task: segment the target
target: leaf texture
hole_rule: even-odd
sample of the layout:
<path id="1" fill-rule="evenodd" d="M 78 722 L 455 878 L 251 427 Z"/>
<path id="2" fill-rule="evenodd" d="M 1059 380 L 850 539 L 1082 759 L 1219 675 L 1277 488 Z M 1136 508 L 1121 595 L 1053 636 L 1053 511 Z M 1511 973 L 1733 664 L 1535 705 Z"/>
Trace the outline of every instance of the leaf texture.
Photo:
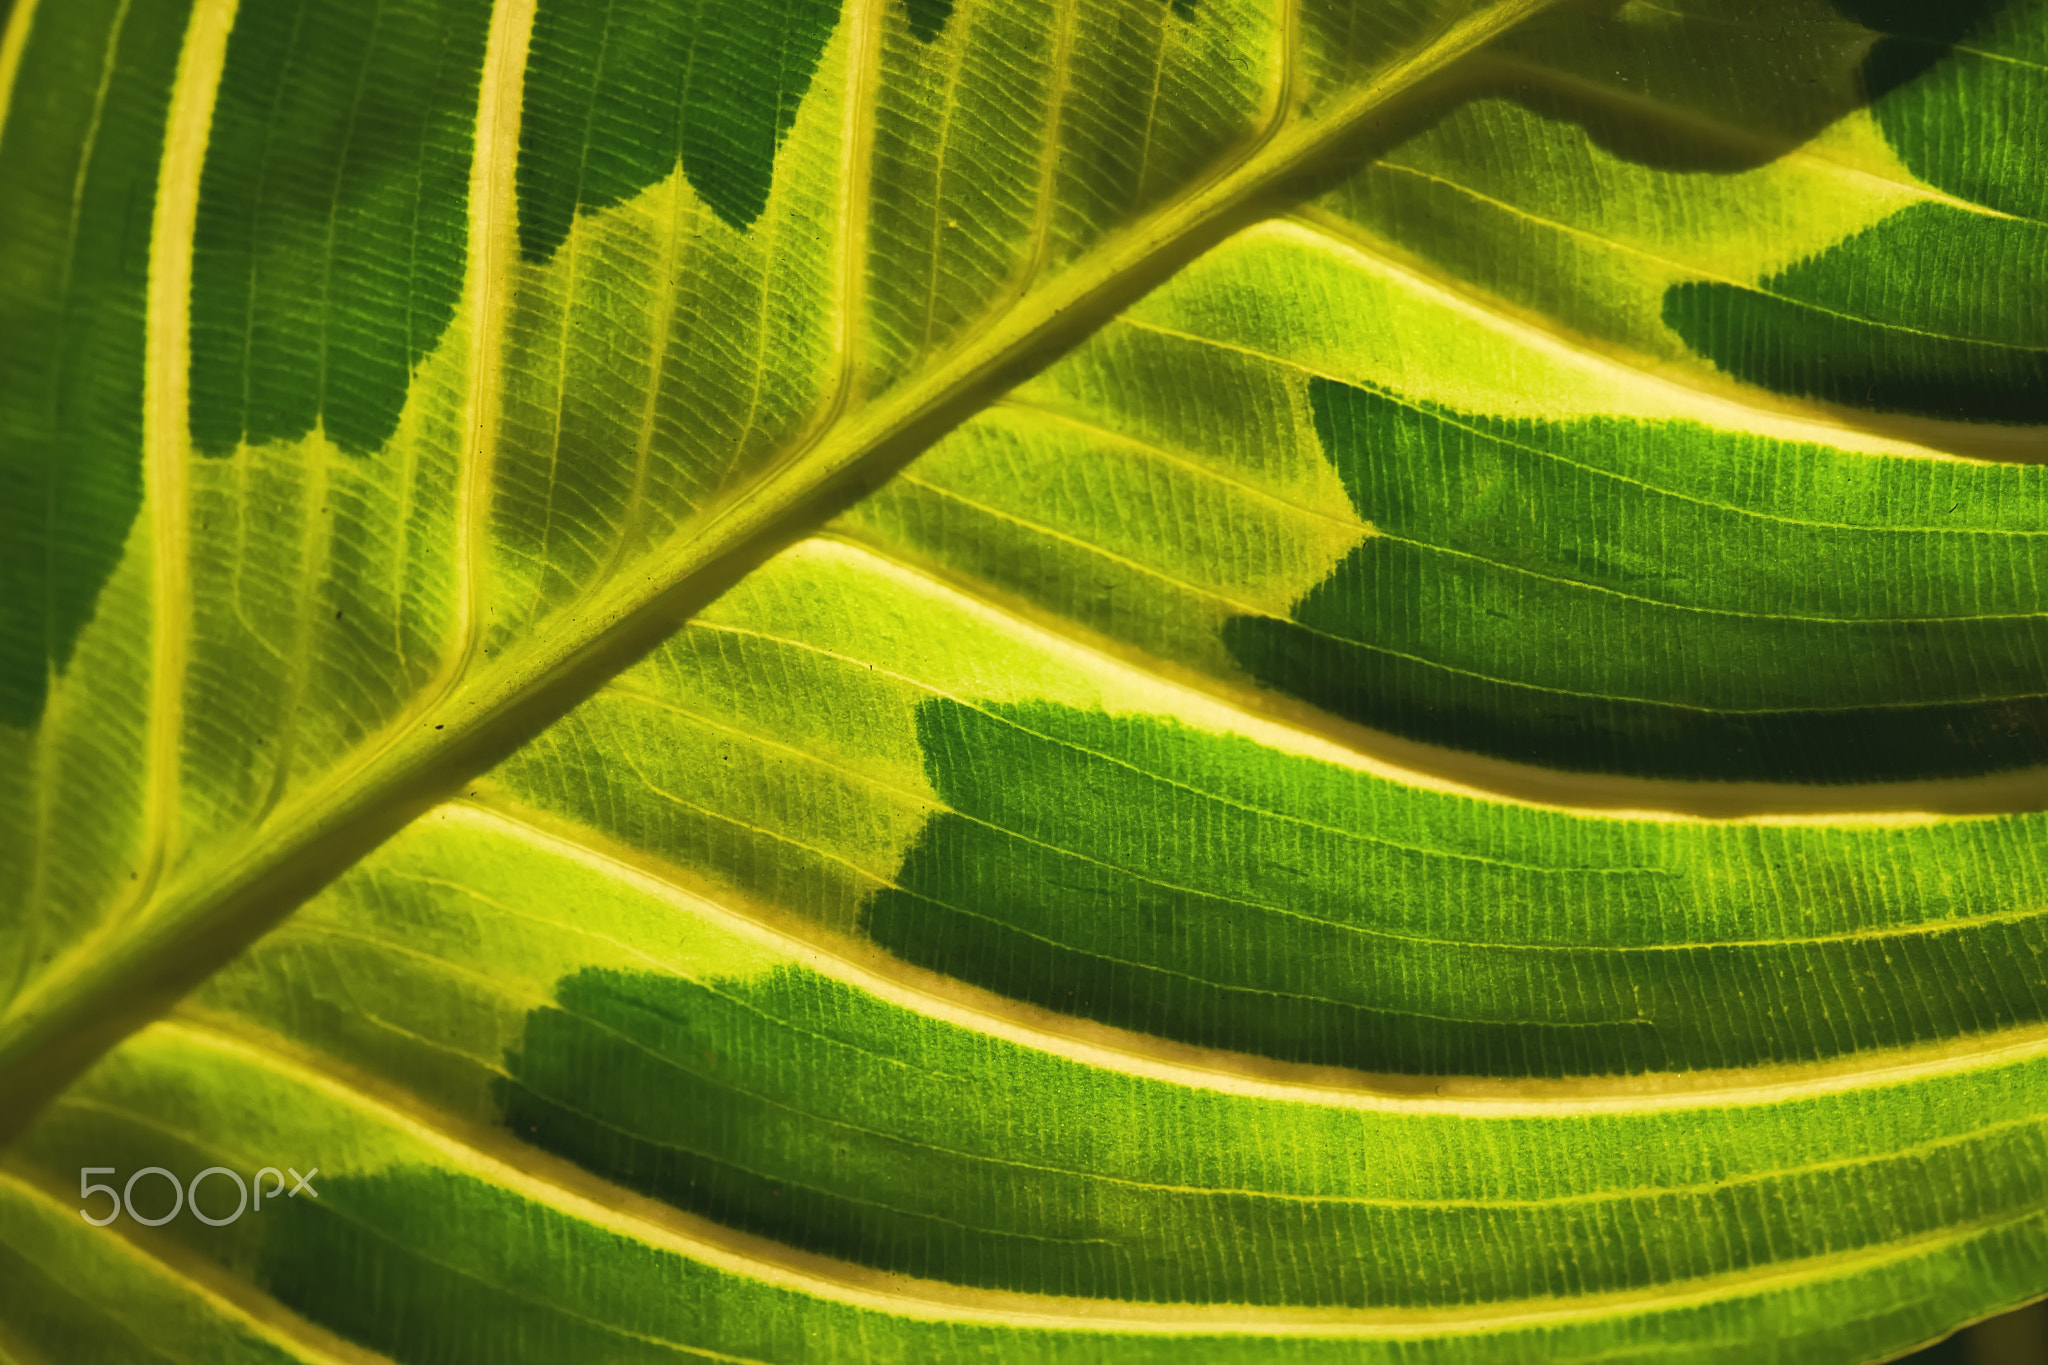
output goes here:
<path id="1" fill-rule="evenodd" d="M 729 0 L 22 3 L 0 48 L 0 471 L 0 886 L 0 1081 L 10 1093 L 0 1180 L 0 1360 L 1879 1360 L 2046 1291 L 2048 487 L 2042 480 L 2048 10 L 2039 0 L 1612 6 L 1224 0 Z M 70 1179 L 79 1168 L 320 1167 L 320 1190 L 215 1226 L 224 1181 L 158 1227 L 79 1222 Z"/>

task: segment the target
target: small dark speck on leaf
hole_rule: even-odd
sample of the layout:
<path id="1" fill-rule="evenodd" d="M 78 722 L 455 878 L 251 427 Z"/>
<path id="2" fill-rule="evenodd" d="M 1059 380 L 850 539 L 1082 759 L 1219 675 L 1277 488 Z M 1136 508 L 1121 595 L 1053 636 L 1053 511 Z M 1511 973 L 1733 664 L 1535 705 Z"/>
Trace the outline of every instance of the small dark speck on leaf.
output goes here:
<path id="1" fill-rule="evenodd" d="M 442 730 L 445 726 L 438 724 L 433 727 L 438 731 Z"/>
<path id="2" fill-rule="evenodd" d="M 341 609 L 337 609 L 334 615 L 336 620 L 340 620 L 343 616 L 343 612 Z"/>

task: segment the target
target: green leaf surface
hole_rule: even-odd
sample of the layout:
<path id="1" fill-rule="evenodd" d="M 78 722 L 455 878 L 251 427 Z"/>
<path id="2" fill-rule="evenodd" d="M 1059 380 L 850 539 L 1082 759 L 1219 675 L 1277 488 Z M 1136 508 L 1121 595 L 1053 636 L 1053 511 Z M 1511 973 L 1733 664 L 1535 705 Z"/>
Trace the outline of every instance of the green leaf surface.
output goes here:
<path id="1" fill-rule="evenodd" d="M 0 43 L 0 1350 L 0 1362 L 93 1361 L 1878 1361 L 2048 1291 L 2048 330 L 2048 3 L 1726 0 L 1547 7 L 1530 0 L 776 0 L 191 0 L 153 5 L 23 0 Z M 112 1225 L 78 1217 L 83 1168 L 140 1175 Z M 317 1169 L 315 1196 L 267 1191 L 261 1168 Z M 235 1175 L 267 1201 L 232 1218 Z"/>

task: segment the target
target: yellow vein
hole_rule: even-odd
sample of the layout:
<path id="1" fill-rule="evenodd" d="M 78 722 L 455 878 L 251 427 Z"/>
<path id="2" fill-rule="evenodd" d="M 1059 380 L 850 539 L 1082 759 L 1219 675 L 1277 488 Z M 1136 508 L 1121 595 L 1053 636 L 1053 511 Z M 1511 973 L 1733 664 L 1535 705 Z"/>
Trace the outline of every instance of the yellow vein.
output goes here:
<path id="1" fill-rule="evenodd" d="M 2048 74 L 2048 63 L 2037 62 L 2009 54 L 1997 52 L 1963 43 L 1957 43 L 1952 46 L 1951 51 L 1965 53 L 1978 58 L 1999 63 L 2012 65 L 2037 74 Z"/>
<path id="2" fill-rule="evenodd" d="M 517 258 L 517 165 L 526 69 L 537 0 L 495 0 L 486 44 L 468 189 L 467 268 L 464 293 L 469 328 L 462 421 L 461 467 L 455 525 L 455 646 L 410 713 L 419 716 L 451 692 L 466 674 L 479 646 L 482 630 L 483 561 L 488 543 L 488 519 L 501 399 L 501 359 L 512 303 L 512 280 Z"/>
<path id="3" fill-rule="evenodd" d="M 1268 1186 L 1202 1185 L 1156 1181 L 1087 1167 L 1027 1161 L 992 1151 L 931 1141 L 797 1104 L 720 1076 L 712 1082 L 723 1089 L 802 1119 L 944 1156 L 1035 1174 L 1068 1177 L 1115 1187 L 1211 1197 L 1235 1197 L 1303 1205 L 1427 1210 L 1560 1209 L 1673 1197 L 1708 1199 L 1728 1191 L 1804 1176 L 1878 1167 L 2048 1125 L 2048 1115 L 2001 1119 L 1905 1145 L 1725 1174 L 1716 1179 L 1666 1184 L 1607 1185 L 1546 1195 L 1376 1195 L 1356 1193 L 1306 1193 Z M 523 1008 L 541 1007 L 562 1010 L 668 1071 L 696 1075 L 673 1054 L 660 1051 L 599 1018 L 574 1009 L 541 992 L 507 986 L 500 973 L 469 967 L 402 943 L 330 925 L 306 925 L 300 931 L 357 941 L 378 951 L 421 960 Z M 716 980 L 677 970 L 681 976 L 777 1029 L 861 1054 L 891 1067 L 966 1083 L 968 1077 L 949 1077 L 769 1012 L 718 987 Z M 200 1014 L 189 1016 L 195 1024 L 261 1043 L 238 1019 Z M 509 1075 L 493 1062 L 392 1026 L 392 1030 L 430 1047 L 468 1057 L 497 1074 Z M 828 1188 L 734 1161 L 734 1168 L 803 1189 L 825 1192 Z M 557 1102 L 614 1133 L 634 1135 L 604 1116 L 557 1098 Z M 575 926 L 514 912 L 507 912 L 572 934 Z M 678 1141 L 661 1145 L 709 1157 L 714 1152 Z M 936 1220 L 977 1232 L 992 1230 L 936 1216 Z M 874 1201 L 842 1194 L 852 1202 L 883 1208 Z M 66 1100 L 59 1103 L 95 1108 L 91 1100 Z M 1045 1237 L 1046 1241 L 1100 1241 Z M 474 896 L 496 907 L 491 897 Z"/>
<path id="4" fill-rule="evenodd" d="M 1802 307 L 1804 302 L 1766 289 L 1754 281 L 1721 274 L 1692 262 L 1672 257 L 1633 242 L 1547 216 L 1479 190 L 1456 179 L 1388 158 L 1375 163 L 1379 168 L 1451 190 L 1469 200 L 1496 209 L 1515 219 L 1647 262 L 1696 279 L 1702 279 L 1754 292 Z M 1337 226 L 1349 232 L 1362 232 L 1358 225 L 1318 205 L 1311 204 L 1295 209 L 1292 217 Z M 1832 315 L 1862 322 L 1844 313 Z"/>
<path id="5" fill-rule="evenodd" d="M 1050 249 L 1057 174 L 1061 158 L 1061 139 L 1071 82 L 1070 53 L 1081 0 L 1060 0 L 1056 20 L 1056 32 L 1050 57 L 1052 78 L 1048 96 L 1048 113 L 1037 192 L 1024 267 L 1005 305 L 1024 296 L 1041 274 Z"/>
<path id="6" fill-rule="evenodd" d="M 597 105 L 595 100 L 586 116 L 567 236 L 560 248 L 561 285 L 551 353 L 551 369 L 544 381 L 556 396 L 550 419 L 546 473 L 539 480 L 542 486 L 541 506 L 531 559 L 535 567 L 531 592 L 520 616 L 529 621 L 540 615 L 545 605 L 554 553 L 558 495 L 562 491 L 561 464 L 564 430 L 570 414 L 571 342 L 579 316 L 578 286 L 582 275 L 586 233 L 580 227 L 583 180 L 590 154 L 589 133 Z M 601 72 L 608 52 L 612 11 L 609 5 L 592 69 Z M 484 139 L 478 137 L 478 154 L 480 165 Z M 657 330 L 660 345 L 667 341 L 665 332 Z M 495 389 L 499 376 L 493 375 L 490 380 Z M 477 260 L 473 251 L 470 258 L 473 268 Z"/>
<path id="7" fill-rule="evenodd" d="M 4 145 L 7 128 L 11 118 L 13 98 L 21 60 L 41 0 L 17 0 L 9 20 L 0 30 L 0 145 Z"/>
<path id="8" fill-rule="evenodd" d="M 1805 430 L 1811 424 L 1795 419 L 1784 422 L 1802 429 L 1788 437 L 1775 436 L 1767 429 L 1776 415 L 1740 406 L 1595 349 L 1581 348 L 1575 339 L 1516 314 L 1494 300 L 1471 295 L 1455 282 L 1385 253 L 1385 243 L 1367 244 L 1350 224 L 1323 224 L 1298 215 L 1262 231 L 1296 231 L 1332 254 L 1353 257 L 1361 268 L 1391 278 L 1398 287 L 1429 297 L 1534 350 L 1552 352 L 1577 369 L 1619 369 L 1648 386 L 1673 388 L 1700 402 L 1716 420 L 1732 408 L 1757 425 L 1747 427 L 1688 415 L 1681 420 L 1708 421 L 1713 430 L 1819 444 L 1857 454 L 1894 454 L 1946 460 L 1951 456 L 1881 440 L 1868 450 L 1841 445 L 1842 429 Z M 2020 539 L 2048 536 L 2048 529 L 1848 523 L 1791 517 L 1681 491 L 1612 469 L 1576 460 L 1558 451 L 1521 442 L 1503 432 L 1484 429 L 1464 414 L 1427 404 L 1375 381 L 1326 369 L 1298 357 L 1125 314 L 1109 324 L 1241 355 L 1249 359 L 1355 387 L 1361 384 L 1417 414 L 1480 438 L 1550 462 L 1658 496 L 1756 520 L 1805 529 L 1849 531 L 1872 535 L 1976 535 Z M 1642 426 L 1655 426 L 1668 419 L 1639 416 Z"/>
<path id="9" fill-rule="evenodd" d="M 273 767 L 270 783 L 252 823 L 259 824 L 285 797 L 293 773 L 296 746 L 309 725 L 304 699 L 313 675 L 315 660 L 314 634 L 320 614 L 321 569 L 329 562 L 339 518 L 325 515 L 337 453 L 330 442 L 317 439 L 307 444 L 305 461 L 306 477 L 299 490 L 299 535 L 295 607 L 288 619 L 290 645 L 286 652 L 284 698 L 271 752 Z M 246 489 L 253 461 L 244 457 L 236 462 Z M 245 496 L 237 505 L 246 526 L 253 503 Z"/>
<path id="10" fill-rule="evenodd" d="M 161 1135 L 195 1151 L 209 1148 L 240 1166 L 255 1168 L 263 1156 L 145 1112 L 120 1105 L 65 1096 L 55 1106 L 93 1113 Z M 416 1242 L 394 1237 L 389 1229 L 361 1217 L 343 1203 L 329 1206 L 325 1213 L 394 1250 L 502 1295 L 510 1288 L 531 1307 L 537 1305 L 530 1279 L 515 1286 L 498 1283 L 473 1268 L 426 1252 Z M 235 1052 L 243 1065 L 262 1065 L 275 1075 L 287 1069 L 265 1059 L 282 1058 L 284 1052 L 247 1030 L 224 1030 L 195 1019 L 161 1026 L 166 1033 L 188 1035 L 202 1045 Z M 560 1299 L 540 1299 L 546 1310 L 592 1326 L 608 1335 L 655 1345 L 681 1354 L 737 1365 L 776 1365 L 769 1360 L 731 1355 L 639 1332 L 579 1311 Z M 361 1111 L 365 1106 L 358 1098 L 351 1106 Z M 461 1151 L 475 1153 L 478 1148 L 462 1146 Z M 347 1090 L 344 1094 L 360 1095 L 361 1091 Z"/>
<path id="11" fill-rule="evenodd" d="M 4 1324 L 0 1324 L 0 1365 L 59 1365 L 56 1361 L 45 1355 L 38 1349 L 33 1350 L 16 1334 L 14 1329 Z"/>
<path id="12" fill-rule="evenodd" d="M 885 0 L 854 0 L 846 9 L 847 50 L 835 230 L 837 345 L 831 385 L 817 411 L 790 436 L 774 465 L 793 465 L 833 435 L 842 417 L 861 398 L 865 373 L 869 228 L 874 130 L 872 92 L 880 80 Z M 772 291 L 762 291 L 756 321 L 756 355 L 748 413 L 707 500 L 715 504 L 740 468 L 745 442 L 761 398 L 762 366 L 768 343 Z M 608 584 L 594 578 L 586 600 L 596 598 Z M 710 516 L 714 523 L 730 509 L 720 506 Z M 751 489 L 742 491 L 733 501 L 745 502 Z"/>
<path id="13" fill-rule="evenodd" d="M 612 551 L 591 581 L 604 581 L 620 571 L 640 525 L 650 464 L 658 425 L 659 400 L 665 387 L 673 346 L 673 327 L 682 281 L 681 256 L 686 222 L 695 203 L 678 164 L 669 177 L 669 220 L 658 266 L 659 274 L 646 315 L 651 321 L 650 343 L 653 352 L 633 450 L 634 470 Z M 579 157 L 576 199 L 581 203 L 588 152 L 589 129 L 598 103 L 593 99 L 592 110 L 585 120 L 585 148 Z M 677 88 L 688 89 L 697 48 L 693 46 Z M 564 288 L 565 328 L 574 294 L 572 286 Z M 614 12 L 607 10 L 603 41 L 608 44 Z M 569 271 L 572 280 L 576 266 L 572 255 Z M 576 234 L 575 216 L 572 212 L 570 232 Z M 593 69 L 602 70 L 602 54 Z M 559 409 L 555 441 L 559 443 Z M 536 573 L 546 574 L 544 562 Z"/>
<path id="14" fill-rule="evenodd" d="M 1139 134 L 1139 157 L 1129 188 L 1134 199 L 1142 200 L 1149 171 L 1159 108 L 1167 66 L 1168 40 L 1177 18 L 1168 6 L 1154 9 L 1153 21 L 1157 26 L 1150 85 L 1145 105 L 1144 125 Z"/>
<path id="15" fill-rule="evenodd" d="M 171 856 L 179 795 L 186 657 L 189 635 L 189 517 L 185 473 L 190 337 L 189 300 L 200 182 L 230 32 L 238 14 L 238 0 L 198 0 L 189 19 L 168 113 L 152 227 L 147 299 L 143 444 L 145 493 L 150 512 L 153 570 L 152 653 L 145 827 L 148 840 L 147 869 L 139 880 L 137 906 L 146 901 Z"/>
<path id="16" fill-rule="evenodd" d="M 1264 720 L 1323 745 L 1310 756 L 1413 785 L 1598 818 L 1770 825 L 1815 824 L 1892 826 L 2040 811 L 2048 800 L 2040 769 L 2000 773 L 1987 778 L 1908 780 L 1829 788 L 1756 781 L 1718 782 L 1568 772 L 1434 746 L 1360 726 L 1276 693 L 1248 689 L 1225 675 L 1151 653 L 908 548 L 837 523 L 810 544 L 837 542 L 922 578 L 949 593 L 1118 670 L 1176 686 L 1244 720 Z M 1280 741 L 1271 746 L 1290 752 L 1307 752 Z M 1466 780 L 1447 775 L 1449 769 L 1470 775 Z M 1854 807 L 1838 804 L 1845 796 L 1857 800 Z"/>
<path id="17" fill-rule="evenodd" d="M 839 222 L 837 293 L 840 325 L 837 373 L 833 394 L 817 425 L 801 436 L 799 444 L 806 449 L 824 436 L 859 395 L 868 308 L 869 232 L 872 213 L 873 147 L 877 102 L 873 94 L 880 81 L 885 0 L 854 0 L 847 10 L 850 27 L 838 208 Z"/>
<path id="18" fill-rule="evenodd" d="M 949 224 L 946 207 L 948 177 L 956 172 L 947 160 L 961 101 L 955 95 L 961 83 L 975 23 L 982 15 L 982 6 L 971 5 L 946 25 L 950 31 L 937 47 L 950 69 L 943 78 L 944 91 L 939 98 L 936 147 L 933 153 L 932 187 L 929 200 L 919 205 L 929 212 L 930 225 L 925 248 L 926 285 L 919 353 L 932 351 L 933 332 L 936 324 L 941 281 L 945 273 L 942 267 L 944 233 Z"/>
<path id="19" fill-rule="evenodd" d="M 999 521 L 1095 556 L 1194 595 L 1210 598 L 1241 614 L 1270 615 L 1270 611 L 1232 597 L 1218 587 L 1200 585 L 1072 534 L 973 498 L 945 486 L 917 477 L 914 466 L 894 476 L 893 482 L 921 490 Z M 856 533 L 865 548 L 870 538 Z"/>
<path id="20" fill-rule="evenodd" d="M 732 624 L 698 620 L 690 628 L 755 639 L 800 650 L 854 666 L 954 702 L 1008 728 L 1088 758 L 1099 760 L 1147 780 L 1257 817 L 1312 830 L 1354 842 L 1458 862 L 1474 863 L 1541 875 L 1669 874 L 1664 868 L 1650 866 L 1586 867 L 1522 863 L 1473 853 L 1415 845 L 1328 824 L 1280 810 L 1251 805 L 1152 771 L 1124 758 L 1046 733 L 993 711 L 969 697 L 953 693 L 915 677 L 797 639 Z M 1052 848 L 1020 832 L 959 812 L 934 799 L 922 804 L 978 822 L 993 830 L 1039 846 Z M 1279 907 L 1248 901 L 1236 901 L 1248 907 L 1279 911 Z M 1192 892 L 1198 889 L 1156 880 L 1161 887 Z M 1159 714 L 1185 717 L 1186 711 L 1162 710 Z M 633 756 L 622 748 L 621 755 L 632 765 Z M 684 715 L 692 714 L 680 707 L 670 707 Z"/>
<path id="21" fill-rule="evenodd" d="M 1543 582 L 1672 611 L 1744 620 L 1806 622 L 1829 625 L 1922 624 L 2032 620 L 2048 614 L 2042 611 L 1844 617 L 1805 613 L 1741 610 L 1649 596 L 1399 534 L 1365 523 L 1348 523 L 1302 507 L 1303 512 L 1355 532 L 1362 539 L 1376 537 L 1424 551 L 1462 559 Z M 1271 616 L 1270 610 L 1245 603 L 1214 587 L 1196 584 L 1025 515 L 985 503 L 915 474 L 916 466 L 895 476 L 895 483 L 924 490 L 988 516 L 1112 562 L 1244 614 Z M 1641 488 L 1653 494 L 1786 525 L 1855 530 L 1875 534 L 1985 534 L 2031 536 L 2048 532 L 1988 530 L 1978 528 L 1840 527 L 1763 513 L 1673 492 L 1470 426 L 1441 412 L 1424 414 L 1478 437 L 1594 475 Z M 834 532 L 888 557 L 890 547 L 868 531 L 848 527 Z M 1356 643 L 1344 637 L 1313 631 L 1330 639 Z M 1402 404 L 1418 412 L 1426 411 L 1409 402 Z M 1199 466 L 1187 465 L 1195 473 L 1206 473 Z M 1238 483 L 1250 493 L 1260 491 Z"/>

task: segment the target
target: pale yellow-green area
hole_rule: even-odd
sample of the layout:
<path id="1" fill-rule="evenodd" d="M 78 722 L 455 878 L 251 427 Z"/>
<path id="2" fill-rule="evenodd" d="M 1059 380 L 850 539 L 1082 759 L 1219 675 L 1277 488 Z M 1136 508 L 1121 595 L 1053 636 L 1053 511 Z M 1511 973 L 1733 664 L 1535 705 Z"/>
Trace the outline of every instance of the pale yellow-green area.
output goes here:
<path id="1" fill-rule="evenodd" d="M 1505 99 L 1466 104 L 1452 118 L 1463 127 L 1484 128 L 1488 141 L 1504 150 L 1483 163 L 1467 155 L 1462 141 L 1436 129 L 1398 147 L 1369 172 L 1374 182 L 1400 192 L 1402 176 L 1431 181 L 1469 197 L 1476 214 L 1487 208 L 1572 239 L 1583 257 L 1540 273 L 1533 262 L 1518 282 L 1542 290 L 1541 273 L 1553 273 L 1563 309 L 1552 322 L 1570 331 L 1576 319 L 1564 288 L 1582 289 L 1603 305 L 1600 334 L 1606 341 L 1639 346 L 1656 355 L 1683 356 L 1686 348 L 1662 323 L 1662 300 L 1669 285 L 1694 278 L 1749 286 L 1933 194 L 1900 166 L 1864 108 L 1843 116 L 1805 146 L 1752 169 L 1708 172 L 1668 170 L 1623 158 L 1599 146 L 1579 126 L 1543 117 Z"/>
<path id="2" fill-rule="evenodd" d="M 263 817 L 279 805 L 346 782 L 361 753 L 436 698 L 450 658 L 463 649 L 457 556 L 469 332 L 477 322 L 467 300 L 439 346 L 416 373 L 394 438 L 370 458 L 345 455 L 318 428 L 301 441 L 239 447 L 231 456 L 209 460 L 188 450 L 183 460 L 190 521 L 191 614 L 186 685 L 181 824 L 192 852 L 209 851 L 207 834 Z M 241 736 L 254 736 L 252 762 L 225 761 Z"/>
<path id="3" fill-rule="evenodd" d="M 863 724 L 857 735 L 861 760 L 908 792 L 928 794 L 914 723 L 914 703 L 927 695 L 978 703 L 1040 702 L 1119 715 L 1162 715 L 1213 733 L 1246 735 L 1272 747 L 1441 789 L 1470 791 L 1417 772 L 1380 764 L 1320 737 L 1266 719 L 1037 627 L 906 566 L 846 543 L 814 538 L 770 562 L 704 614 L 690 629 L 782 640 L 890 679 L 900 698 L 897 725 Z M 831 743 L 832 706 L 809 708 L 816 718 L 791 736 L 798 744 Z M 945 640 L 946 649 L 932 649 L 932 639 Z"/>
<path id="4" fill-rule="evenodd" d="M 322 1041 L 336 1055 L 378 1056 L 432 1040 L 428 1054 L 445 1065 L 431 1079 L 440 1104 L 485 1122 L 496 1108 L 488 1088 L 520 1041 L 530 1012 L 550 1005 L 558 979 L 581 970 L 607 968 L 709 981 L 746 978 L 792 958 L 758 933 L 739 932 L 699 896 L 591 846 L 472 804 L 440 806 L 357 867 L 343 884 L 311 902 L 252 953 L 204 987 L 192 1002 L 197 1018 L 237 1019 L 285 1032 L 340 1030 Z"/>
<path id="5" fill-rule="evenodd" d="M 0 882 L 17 891 L 8 913 L 0 916 L 0 960 L 10 964 L 4 997 L 10 999 L 131 895 L 148 866 L 150 843 L 145 825 L 149 773 L 134 758 L 148 752 L 149 643 L 155 611 L 152 580 L 154 525 L 139 517 L 130 530 L 121 560 L 98 599 L 94 616 L 81 631 L 68 668 L 51 688 L 39 726 L 29 733 L 0 725 Z"/>
<path id="6" fill-rule="evenodd" d="M 678 169 L 623 203 L 578 214 L 564 243 L 542 264 L 520 259 L 509 240 L 501 248 L 505 337 L 497 360 L 490 458 L 488 544 L 486 641 L 494 652 L 513 647 L 538 619 L 661 558 L 696 518 L 710 513 L 766 470 L 796 456 L 834 417 L 858 383 L 846 336 L 859 310 L 854 298 L 863 230 L 862 172 L 852 159 L 866 143 L 849 114 L 874 8 L 851 7 L 828 43 L 815 78 L 777 155 L 776 189 L 760 219 L 743 232 L 724 222 Z"/>
<path id="7" fill-rule="evenodd" d="M 1186 287 L 1161 292 L 1132 309 L 1124 321 L 1238 348 L 1343 382 L 1371 384 L 1469 413 L 1565 420 L 1581 416 L 1689 417 L 1715 427 L 1884 454 L 1936 455 L 1925 447 L 1747 405 L 1627 366 L 1466 298 L 1311 221 L 1283 221 L 1251 228 L 1186 271 Z M 1253 297 L 1291 295 L 1301 302 L 1283 311 L 1246 306 Z M 1371 321 L 1363 332 L 1351 330 L 1360 317 Z"/>

